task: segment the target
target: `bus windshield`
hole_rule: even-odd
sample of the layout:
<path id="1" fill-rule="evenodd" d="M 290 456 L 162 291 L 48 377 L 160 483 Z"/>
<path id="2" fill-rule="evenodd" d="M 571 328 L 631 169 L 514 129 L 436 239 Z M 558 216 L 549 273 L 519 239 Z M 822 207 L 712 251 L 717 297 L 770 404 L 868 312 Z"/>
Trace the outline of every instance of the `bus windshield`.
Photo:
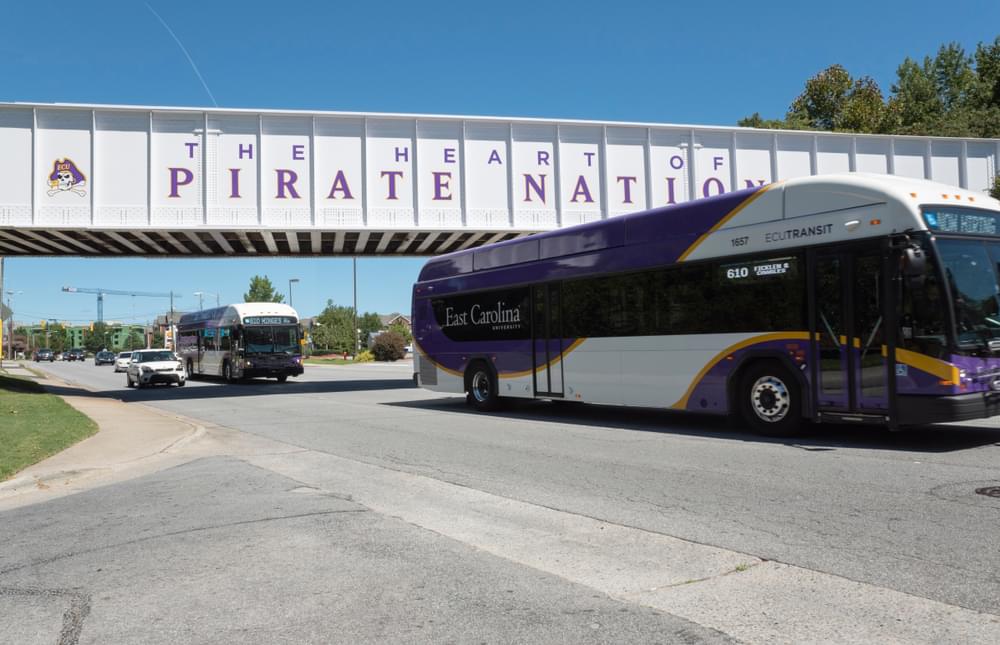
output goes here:
<path id="1" fill-rule="evenodd" d="M 245 328 L 245 335 L 246 353 L 253 354 L 272 353 L 295 354 L 299 353 L 298 332 L 298 327 L 294 325 L 282 325 L 278 326 L 250 326 Z"/>
<path id="2" fill-rule="evenodd" d="M 997 271 L 1000 260 L 1000 240 L 987 242 L 978 240 L 946 239 L 938 238 L 937 245 L 944 274 L 952 295 L 956 326 L 958 348 L 961 352 L 990 350 L 990 340 L 1000 337 L 1000 290 L 998 286 Z"/>

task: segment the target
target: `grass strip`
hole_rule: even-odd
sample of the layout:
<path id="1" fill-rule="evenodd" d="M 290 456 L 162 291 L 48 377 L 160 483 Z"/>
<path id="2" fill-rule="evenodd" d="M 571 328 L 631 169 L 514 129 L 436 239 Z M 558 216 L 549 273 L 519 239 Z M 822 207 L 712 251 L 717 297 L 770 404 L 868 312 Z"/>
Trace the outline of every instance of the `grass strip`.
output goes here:
<path id="1" fill-rule="evenodd" d="M 59 397 L 45 392 L 39 384 L 27 379 L 0 375 L 0 481 L 6 480 L 21 470 L 61 451 L 98 431 L 98 427 L 93 421 L 69 405 Z"/>
<path id="2" fill-rule="evenodd" d="M 306 358 L 303 362 L 308 365 L 310 364 L 315 365 L 345 365 L 354 364 L 357 362 L 351 359 L 333 358 Z"/>

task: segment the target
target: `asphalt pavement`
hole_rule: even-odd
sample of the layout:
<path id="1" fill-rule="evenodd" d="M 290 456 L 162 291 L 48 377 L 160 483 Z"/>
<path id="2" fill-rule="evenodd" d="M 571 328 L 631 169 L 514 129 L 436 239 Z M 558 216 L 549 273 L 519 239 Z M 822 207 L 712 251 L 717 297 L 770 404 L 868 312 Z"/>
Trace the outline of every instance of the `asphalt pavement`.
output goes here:
<path id="1" fill-rule="evenodd" d="M 272 380 L 243 385 L 193 381 L 185 388 L 124 389 L 124 375 L 88 364 L 58 363 L 42 367 L 66 381 L 67 394 L 85 387 L 94 395 L 132 404 L 139 419 L 148 405 L 276 446 L 242 458 L 210 457 L 222 473 L 251 469 L 279 479 L 291 502 L 310 497 L 353 502 L 383 523 L 368 536 L 406 534 L 392 550 L 426 532 L 451 548 L 467 548 L 512 575 L 541 576 L 570 590 L 589 590 L 619 609 L 656 617 L 662 625 L 588 622 L 590 640 L 639 642 L 719 639 L 725 635 L 752 642 L 823 640 L 822 634 L 842 642 L 883 636 L 925 642 L 995 642 L 1000 634 L 1000 499 L 975 492 L 1000 483 L 1000 428 L 993 422 L 923 428 L 895 434 L 871 428 L 821 427 L 794 441 L 763 440 L 719 420 L 655 411 L 531 402 L 489 415 L 470 413 L 459 399 L 412 388 L 409 364 L 308 368 L 305 376 L 281 385 Z M 151 532 L 171 535 L 188 514 L 210 520 L 214 507 L 188 503 L 204 495 L 205 475 L 183 476 L 181 489 L 165 498 L 136 492 L 150 480 L 178 478 L 194 464 L 0 515 L 0 538 L 27 533 L 19 522 L 34 516 L 34 530 L 56 531 L 65 518 L 117 508 L 122 494 L 160 509 L 178 507 Z M 383 632 L 358 631 L 357 639 L 473 642 L 479 636 L 443 613 L 439 632 L 407 632 L 395 621 Z M 37 539 L 3 551 L 21 565 L 0 564 L 0 587 L 15 588 L 19 571 L 38 571 Z M 549 641 L 565 626 L 551 621 L 539 632 L 509 631 L 485 616 L 482 642 Z M 494 609 L 488 578 L 468 568 L 453 583 L 459 595 Z M 824 613 L 808 614 L 810 593 L 857 613 L 841 625 Z M 673 539 L 696 548 L 707 584 L 669 559 L 684 550 Z M 642 582 L 643 558 L 625 556 L 632 551 L 649 556 L 645 566 L 663 554 L 665 585 Z M 46 570 L 46 589 L 76 589 L 53 559 Z M 266 568 L 281 561 L 259 538 L 251 563 Z M 220 554 L 200 545 L 189 553 L 193 567 L 212 565 Z M 187 641 L 224 632 L 211 620 L 179 637 Z M 235 494 L 230 501 L 239 514 L 260 509 L 254 497 Z M 866 625 L 906 621 L 916 630 L 879 633 Z M 433 559 L 414 579 L 447 571 L 447 559 Z M 957 630 L 919 633 L 924 624 L 945 624 L 958 619 Z M 232 490 L 255 489 L 254 477 L 233 476 Z M 316 640 L 339 640 L 321 620 Z M 392 580 L 362 573 L 374 591 Z M 797 609 L 808 617 L 798 625 L 782 624 Z M 141 587 L 142 567 L 134 562 L 132 583 Z M 95 579 L 84 576 L 77 585 L 92 590 Z M 290 481 L 318 494 L 294 493 Z M 295 584 L 308 587 L 308 567 Z M 423 490 L 425 495 L 407 497 L 401 490 Z M 252 597 L 240 606 L 253 616 Z M 39 624 L 52 623 L 36 606 Z M 557 537 L 530 542 L 527 534 Z M 119 637 L 88 642 L 130 642 Z M 358 547 L 357 533 L 343 542 Z M 564 545 L 566 533 L 582 537 Z M 80 641 L 92 632 L 89 618 Z M 131 614 L 115 624 L 132 625 Z M 224 578 L 240 577 L 234 566 Z"/>

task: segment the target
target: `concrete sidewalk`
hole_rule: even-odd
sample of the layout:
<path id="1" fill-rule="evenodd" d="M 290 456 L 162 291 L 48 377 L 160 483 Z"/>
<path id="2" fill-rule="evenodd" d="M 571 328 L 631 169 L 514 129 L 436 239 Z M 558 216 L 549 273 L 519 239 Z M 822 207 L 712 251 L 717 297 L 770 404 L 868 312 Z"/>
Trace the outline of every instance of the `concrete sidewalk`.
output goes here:
<path id="1" fill-rule="evenodd" d="M 67 403 L 94 421 L 100 429 L 96 434 L 43 461 L 20 471 L 14 478 L 0 483 L 0 511 L 14 508 L 81 491 L 95 486 L 135 477 L 167 467 L 188 459 L 177 454 L 183 445 L 204 434 L 204 428 L 196 422 L 136 403 L 126 404 L 114 398 L 82 395 L 60 395 Z M 44 386 L 83 388 L 49 377 L 39 377 L 24 366 L 5 361 L 3 371 L 9 375 L 30 378 Z"/>

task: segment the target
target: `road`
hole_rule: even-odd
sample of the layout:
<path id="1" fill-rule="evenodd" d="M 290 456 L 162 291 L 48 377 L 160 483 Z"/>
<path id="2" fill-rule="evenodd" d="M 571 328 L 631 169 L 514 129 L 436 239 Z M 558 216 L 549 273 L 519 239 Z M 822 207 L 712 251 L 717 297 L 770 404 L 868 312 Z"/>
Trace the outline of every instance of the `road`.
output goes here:
<path id="1" fill-rule="evenodd" d="M 356 479 L 336 482 L 364 492 L 367 477 L 409 477 L 385 485 L 406 485 L 449 486 L 448 495 L 474 495 L 480 504 L 501 500 L 532 513 L 555 512 L 562 518 L 672 539 L 825 575 L 918 601 L 922 599 L 986 614 L 991 625 L 1000 611 L 1000 499 L 975 493 L 977 489 L 1000 484 L 1000 426 L 994 421 L 917 429 L 895 434 L 872 428 L 821 427 L 794 441 L 763 439 L 721 420 L 655 411 L 528 402 L 488 415 L 471 413 L 460 399 L 412 388 L 408 364 L 308 368 L 304 377 L 281 384 L 269 380 L 240 385 L 193 381 L 185 388 L 124 389 L 124 375 L 86 363 L 55 363 L 42 368 L 64 380 L 131 403 L 141 403 L 275 442 L 310 455 L 251 459 L 263 471 L 247 473 L 245 461 L 220 461 L 207 484 L 185 475 L 185 491 L 192 495 L 226 473 L 253 489 L 257 476 L 293 475 L 297 481 L 322 478 L 322 469 L 356 473 Z M 711 640 L 727 634 L 744 640 L 755 636 L 727 630 L 725 620 L 690 621 L 678 601 L 678 613 L 634 611 L 640 604 L 590 609 L 607 614 L 576 631 L 575 621 L 559 640 Z M 535 584 L 531 553 L 516 554 L 474 535 L 475 530 L 413 511 L 412 523 L 447 535 L 447 548 L 428 557 L 427 562 L 456 562 L 503 570 L 528 588 Z M 533 594 L 528 606 L 544 624 L 542 631 L 484 632 L 483 640 L 547 640 L 569 626 L 557 618 L 589 596 L 567 580 L 587 583 L 585 573 L 544 578 L 560 601 L 554 605 Z M 373 486 L 360 495 L 367 508 L 384 508 L 371 529 L 410 545 L 412 527 L 392 524 L 393 513 L 407 520 L 408 507 L 397 508 Z M 489 610 L 494 586 L 474 584 L 487 573 L 467 567 L 461 592 L 473 598 L 486 626 L 499 618 Z M 426 639 L 471 641 L 469 632 L 455 629 L 456 614 L 439 615 L 445 626 Z M 452 551 L 469 545 L 500 554 L 522 566 L 509 566 Z M 179 495 L 170 497 L 181 510 L 192 502 Z M 536 567 L 563 575 L 559 565 L 542 563 Z M 338 501 L 353 509 L 352 496 Z M 631 547 L 622 536 L 621 552 Z"/>

